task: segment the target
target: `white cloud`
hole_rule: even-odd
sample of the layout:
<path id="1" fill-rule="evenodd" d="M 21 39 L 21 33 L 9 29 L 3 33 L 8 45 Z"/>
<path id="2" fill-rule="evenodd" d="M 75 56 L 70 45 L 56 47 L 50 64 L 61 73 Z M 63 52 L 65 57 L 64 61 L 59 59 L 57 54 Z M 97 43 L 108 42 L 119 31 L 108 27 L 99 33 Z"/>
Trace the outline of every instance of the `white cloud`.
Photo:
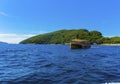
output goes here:
<path id="1" fill-rule="evenodd" d="M 29 37 L 36 36 L 33 34 L 27 34 L 22 36 Z"/>
<path id="2" fill-rule="evenodd" d="M 0 11 L 0 16 L 8 16 L 8 14 L 2 11 Z"/>
<path id="3" fill-rule="evenodd" d="M 0 41 L 10 43 L 19 43 L 21 41 L 30 37 L 35 36 L 35 34 L 0 34 Z"/>
<path id="4" fill-rule="evenodd" d="M 0 37 L 12 37 L 17 36 L 17 34 L 0 34 Z"/>

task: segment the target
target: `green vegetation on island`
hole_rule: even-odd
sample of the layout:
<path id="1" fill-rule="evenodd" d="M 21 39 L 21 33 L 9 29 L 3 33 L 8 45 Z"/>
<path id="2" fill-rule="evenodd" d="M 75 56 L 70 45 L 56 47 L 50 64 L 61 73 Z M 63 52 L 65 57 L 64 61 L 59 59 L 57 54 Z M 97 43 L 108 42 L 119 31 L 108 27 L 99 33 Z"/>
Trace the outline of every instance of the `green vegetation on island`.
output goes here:
<path id="1" fill-rule="evenodd" d="M 43 34 L 38 35 L 27 39 L 20 42 L 22 44 L 62 44 L 69 43 L 72 39 L 76 39 L 75 38 L 88 40 L 88 41 L 92 43 L 90 44 L 96 43 L 96 44 L 111 43 L 115 43 L 113 44 L 118 43 L 120 43 L 120 37 L 113 37 L 109 38 L 107 37 L 103 37 L 101 32 L 95 30 L 91 31 L 89 31 L 86 29 L 80 29 L 76 30 L 61 30 L 49 33 Z"/>

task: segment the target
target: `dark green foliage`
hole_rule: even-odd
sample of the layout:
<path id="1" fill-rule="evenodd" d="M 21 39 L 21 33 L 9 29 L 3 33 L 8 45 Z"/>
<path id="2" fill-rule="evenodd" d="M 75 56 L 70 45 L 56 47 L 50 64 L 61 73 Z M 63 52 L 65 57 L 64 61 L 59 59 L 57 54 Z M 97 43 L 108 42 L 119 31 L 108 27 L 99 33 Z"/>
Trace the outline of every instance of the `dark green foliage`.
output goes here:
<path id="1" fill-rule="evenodd" d="M 63 44 L 68 43 L 73 39 L 77 38 L 80 39 L 84 39 L 90 41 L 91 43 L 95 43 L 99 44 L 104 43 L 120 43 L 120 37 L 107 38 L 103 37 L 101 32 L 94 30 L 96 31 L 89 31 L 85 29 L 81 29 L 77 30 L 61 30 L 49 33 L 38 35 L 27 39 L 19 43 L 26 44 Z"/>
<path id="2" fill-rule="evenodd" d="M 90 37 L 88 38 L 91 43 L 99 43 L 97 44 L 102 43 L 100 41 L 102 38 L 102 33 L 98 31 L 95 30 L 90 32 Z"/>
<path id="3" fill-rule="evenodd" d="M 99 38 L 100 42 L 99 40 L 100 43 L 111 44 L 116 44 L 120 43 L 120 37 L 112 37 L 110 38 L 106 37 L 102 37 L 100 40 Z"/>
<path id="4" fill-rule="evenodd" d="M 111 37 L 110 40 L 110 42 L 116 44 L 120 43 L 120 37 Z"/>

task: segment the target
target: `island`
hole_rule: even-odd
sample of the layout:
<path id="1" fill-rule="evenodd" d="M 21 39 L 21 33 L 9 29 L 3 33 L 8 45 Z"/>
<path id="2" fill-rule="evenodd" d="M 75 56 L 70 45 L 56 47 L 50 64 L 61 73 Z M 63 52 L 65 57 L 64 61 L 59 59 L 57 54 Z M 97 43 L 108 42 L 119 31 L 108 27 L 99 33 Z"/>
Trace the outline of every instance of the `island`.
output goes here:
<path id="1" fill-rule="evenodd" d="M 117 36 L 113 37 L 104 37 L 100 31 L 94 30 L 90 31 L 86 29 L 77 29 L 67 30 L 63 29 L 65 30 L 60 30 L 48 33 L 37 35 L 24 40 L 19 43 L 22 44 L 64 44 L 71 43 L 69 42 L 76 38 L 81 39 L 87 40 L 88 41 L 92 44 L 119 44 L 120 42 L 120 37 Z"/>

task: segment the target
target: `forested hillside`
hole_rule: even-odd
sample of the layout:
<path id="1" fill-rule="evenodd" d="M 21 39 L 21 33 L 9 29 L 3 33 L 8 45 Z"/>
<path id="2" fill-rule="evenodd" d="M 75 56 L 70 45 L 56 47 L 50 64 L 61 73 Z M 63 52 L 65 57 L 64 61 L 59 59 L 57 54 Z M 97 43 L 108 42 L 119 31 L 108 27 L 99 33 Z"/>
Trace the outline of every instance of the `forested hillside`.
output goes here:
<path id="1" fill-rule="evenodd" d="M 86 29 L 81 29 L 77 30 L 61 30 L 49 33 L 38 35 L 27 39 L 22 41 L 22 42 L 19 43 L 24 44 L 62 44 L 69 43 L 71 40 L 76 38 L 80 39 L 84 39 L 90 41 L 91 43 L 95 43 L 99 44 L 104 43 L 120 43 L 120 37 L 113 37 L 111 38 L 103 37 L 101 32 L 95 30 L 91 31 L 89 31 Z"/>

